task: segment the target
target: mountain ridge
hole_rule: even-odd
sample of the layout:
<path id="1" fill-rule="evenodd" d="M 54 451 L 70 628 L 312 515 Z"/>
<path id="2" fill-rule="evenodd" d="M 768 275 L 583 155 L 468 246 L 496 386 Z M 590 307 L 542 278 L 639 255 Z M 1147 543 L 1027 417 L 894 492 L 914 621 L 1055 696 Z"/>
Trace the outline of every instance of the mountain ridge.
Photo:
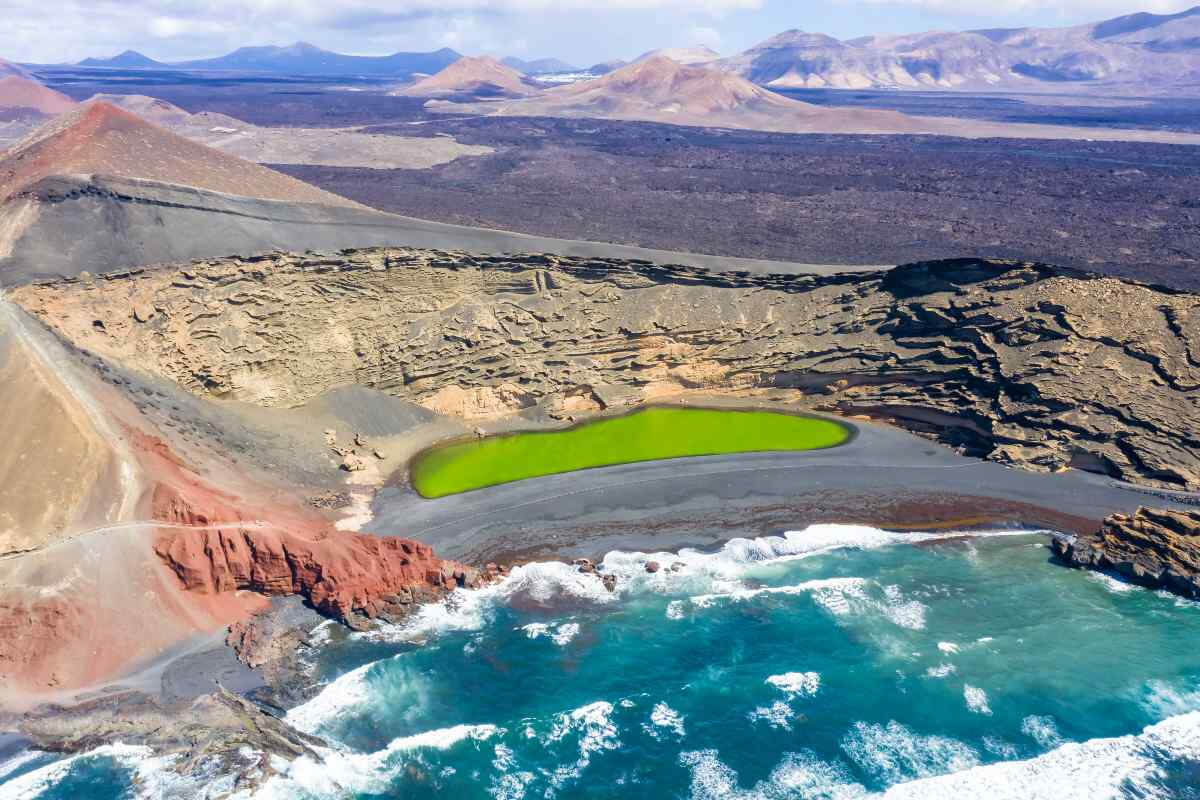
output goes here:
<path id="1" fill-rule="evenodd" d="M 195 70 L 199 71 L 220 70 L 302 75 L 372 75 L 384 77 L 408 77 L 418 73 L 433 74 L 462 56 L 449 47 L 427 52 L 398 52 L 384 56 L 365 56 L 349 55 L 326 50 L 307 42 L 300 41 L 286 46 L 245 46 L 218 57 L 168 62 L 157 61 L 130 49 L 110 59 L 89 58 L 79 62 L 79 66 Z"/>
<path id="2" fill-rule="evenodd" d="M 772 89 L 801 88 L 1021 91 L 1118 89 L 1132 93 L 1166 91 L 1179 87 L 1200 88 L 1200 10 L 1199 6 L 1174 14 L 1138 13 L 1081 25 L 1059 28 L 1002 28 L 863 36 L 845 40 L 795 29 L 782 32 L 739 54 L 716 62 L 717 66 Z"/>

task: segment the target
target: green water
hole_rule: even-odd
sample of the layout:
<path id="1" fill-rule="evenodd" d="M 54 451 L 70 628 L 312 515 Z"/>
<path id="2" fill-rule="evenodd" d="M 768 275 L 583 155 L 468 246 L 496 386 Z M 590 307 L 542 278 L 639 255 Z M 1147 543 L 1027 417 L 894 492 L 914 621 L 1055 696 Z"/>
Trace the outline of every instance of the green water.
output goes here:
<path id="1" fill-rule="evenodd" d="M 425 498 L 436 498 L 518 480 L 603 466 L 682 457 L 748 452 L 814 450 L 843 444 L 851 435 L 846 427 L 829 420 L 769 412 L 678 408 L 653 408 L 625 416 L 588 423 L 564 431 L 524 433 L 450 444 L 426 451 L 416 458 L 411 469 L 413 487 Z"/>

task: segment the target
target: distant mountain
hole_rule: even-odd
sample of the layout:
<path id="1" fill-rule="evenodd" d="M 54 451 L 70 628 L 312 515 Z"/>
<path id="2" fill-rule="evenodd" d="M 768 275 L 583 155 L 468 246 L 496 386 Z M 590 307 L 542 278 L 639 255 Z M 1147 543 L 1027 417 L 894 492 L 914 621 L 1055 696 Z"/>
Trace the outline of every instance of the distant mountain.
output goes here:
<path id="1" fill-rule="evenodd" d="M 778 35 L 737 56 L 716 62 L 721 67 L 767 87 L 789 88 L 1021 90 L 1072 89 L 1117 89 L 1131 93 L 1167 91 L 1182 87 L 1200 90 L 1200 11 L 1200 7 L 1176 14 L 1160 15 L 1142 13 L 1077 27 L 1044 29 L 1029 28 L 927 33 L 895 36 L 869 36 L 843 41 L 822 34 L 793 30 Z"/>
<path id="2" fill-rule="evenodd" d="M 295 75 L 368 75 L 406 77 L 418 73 L 433 74 L 462 57 L 448 48 L 426 53 L 414 53 L 402 52 L 380 57 L 346 55 L 324 50 L 308 43 L 299 42 L 286 47 L 265 46 L 261 47 L 245 47 L 218 58 L 174 63 L 173 67 L 186 69 L 248 71 Z"/>
<path id="3" fill-rule="evenodd" d="M 661 56 L 682 64 L 689 65 L 709 63 L 720 59 L 721 55 L 709 47 L 702 45 L 687 47 L 665 48 L 647 52 L 635 59 L 634 63 Z"/>
<path id="4" fill-rule="evenodd" d="M 1200 135 L 1148 130 L 1128 130 L 1006 123 L 907 115 L 893 111 L 819 106 L 789 98 L 711 65 L 683 65 L 660 55 L 596 78 L 548 89 L 527 98 L 468 102 L 431 101 L 425 106 L 432 111 L 511 117 L 563 117 L 645 121 L 671 125 L 743 129 L 794 133 L 855 134 L 917 134 L 974 137 L 1129 140 L 1200 144 Z"/>
<path id="5" fill-rule="evenodd" d="M 77 104 L 73 99 L 30 79 L 10 75 L 0 78 L 0 109 L 26 109 L 47 115 L 56 115 L 73 109 Z"/>
<path id="6" fill-rule="evenodd" d="M 396 90 L 391 94 L 405 96 L 432 97 L 454 95 L 473 95 L 483 97 L 521 97 L 537 93 L 538 89 L 528 84 L 522 73 L 490 57 L 463 57 L 432 76 L 420 80 L 411 86 Z"/>
<path id="7" fill-rule="evenodd" d="M 629 62 L 621 59 L 616 59 L 599 63 L 587 68 L 586 72 L 595 75 L 605 75 L 623 67 L 628 65 Z"/>
<path id="8" fill-rule="evenodd" d="M 135 69 L 136 68 L 152 69 L 170 67 L 171 65 L 152 59 L 139 52 L 131 50 L 127 50 L 111 58 L 88 58 L 79 62 L 79 66 Z"/>
<path id="9" fill-rule="evenodd" d="M 347 76 L 356 75 L 401 78 L 408 78 L 416 74 L 433 74 L 459 59 L 461 54 L 447 48 L 431 52 L 400 52 L 387 56 L 358 56 L 335 53 L 304 42 L 298 42 L 289 46 L 262 46 L 241 48 L 221 57 L 177 62 L 158 62 L 134 51 L 128 51 L 110 59 L 84 59 L 81 66 L 159 69 L 163 68 L 206 71 L 215 70 L 306 76 Z"/>
<path id="10" fill-rule="evenodd" d="M 840 132 L 845 127 L 868 132 L 908 132 L 907 117 L 895 112 L 854 109 L 828 109 L 781 96 L 733 74 L 701 65 L 683 65 L 664 56 L 652 56 L 597 78 L 551 89 L 525 99 L 464 104 L 435 102 L 430 109 L 468 111 L 508 116 L 551 116 L 653 121 L 674 124 L 789 131 L 816 130 L 822 132 Z"/>
<path id="11" fill-rule="evenodd" d="M 515 57 L 501 58 L 501 63 L 526 75 L 533 75 L 571 72 L 578 71 L 577 67 L 555 58 L 545 58 L 526 61 Z"/>

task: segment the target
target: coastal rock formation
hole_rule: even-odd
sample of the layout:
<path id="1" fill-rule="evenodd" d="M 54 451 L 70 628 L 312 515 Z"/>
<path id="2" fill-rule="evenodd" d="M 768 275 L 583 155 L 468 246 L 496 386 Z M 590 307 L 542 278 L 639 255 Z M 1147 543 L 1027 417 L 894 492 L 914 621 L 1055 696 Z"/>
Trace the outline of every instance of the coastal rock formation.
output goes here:
<path id="1" fill-rule="evenodd" d="M 1141 508 L 1133 515 L 1113 515 L 1105 520 L 1099 532 L 1092 536 L 1057 537 L 1053 544 L 1056 555 L 1071 565 L 1090 569 L 1114 571 L 1136 583 L 1154 588 L 1163 588 L 1187 597 L 1200 598 L 1200 511 L 1184 512 L 1145 508 Z"/>
<path id="2" fill-rule="evenodd" d="M 202 594 L 214 594 L 251 591 L 270 596 L 302 596 L 318 611 L 358 628 L 367 618 L 404 616 L 415 604 L 432 600 L 455 588 L 478 585 L 481 579 L 478 570 L 434 557 L 431 547 L 411 540 L 321 529 L 310 536 L 254 522 L 213 524 L 208 511 L 198 511 L 179 495 L 168 490 L 155 493 L 156 517 L 181 527 L 163 530 L 154 549 L 188 590 Z M 227 511 L 219 511 L 219 518 L 237 520 Z"/>
<path id="3" fill-rule="evenodd" d="M 460 253 L 393 248 L 210 261 L 174 268 L 22 287 L 9 294 L 72 344 L 92 353 L 177 382 L 194 394 L 272 406 L 298 406 L 337 386 L 358 384 L 464 417 L 511 414 L 522 408 L 628 407 L 694 392 L 744 394 L 780 389 L 814 408 L 889 419 L 976 456 L 1045 472 L 1074 466 L 1148 484 L 1181 488 L 1200 486 L 1200 296 L 1032 263 L 965 260 L 911 264 L 887 271 L 826 276 L 725 273 L 637 262 L 537 255 L 484 257 Z M 153 307 L 154 317 L 140 323 L 131 311 Z"/>

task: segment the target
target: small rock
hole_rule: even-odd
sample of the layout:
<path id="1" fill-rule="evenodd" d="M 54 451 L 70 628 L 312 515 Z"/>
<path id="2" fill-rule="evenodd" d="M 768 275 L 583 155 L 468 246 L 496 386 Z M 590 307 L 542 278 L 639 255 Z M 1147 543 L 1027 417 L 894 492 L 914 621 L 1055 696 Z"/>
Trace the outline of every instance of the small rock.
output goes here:
<path id="1" fill-rule="evenodd" d="M 676 561 L 670 567 L 670 572 L 677 572 L 683 569 L 686 565 L 682 562 Z"/>
<path id="2" fill-rule="evenodd" d="M 143 303 L 135 303 L 132 313 L 134 320 L 140 323 L 145 323 L 151 320 L 155 316 L 156 312 L 153 306 Z"/>
<path id="3" fill-rule="evenodd" d="M 382 460 L 386 460 L 386 455 L 382 451 L 378 449 L 374 449 L 373 454 L 376 459 Z"/>
<path id="4" fill-rule="evenodd" d="M 344 456 L 340 467 L 347 472 L 354 472 L 366 470 L 366 462 L 360 457 L 354 454 L 348 454 Z"/>
<path id="5" fill-rule="evenodd" d="M 617 576 L 613 574 L 604 574 L 601 579 L 603 584 L 608 591 L 613 592 L 615 591 L 617 584 Z"/>
<path id="6" fill-rule="evenodd" d="M 654 561 L 650 561 L 645 564 L 645 570 L 647 573 L 654 574 L 659 572 L 661 568 L 660 564 Z"/>
<path id="7" fill-rule="evenodd" d="M 354 437 L 354 444 L 359 447 L 367 447 L 367 442 L 366 437 L 361 433 L 356 433 Z"/>
<path id="8" fill-rule="evenodd" d="M 475 427 L 474 432 L 477 438 L 485 438 L 487 435 L 486 431 L 479 427 Z"/>

